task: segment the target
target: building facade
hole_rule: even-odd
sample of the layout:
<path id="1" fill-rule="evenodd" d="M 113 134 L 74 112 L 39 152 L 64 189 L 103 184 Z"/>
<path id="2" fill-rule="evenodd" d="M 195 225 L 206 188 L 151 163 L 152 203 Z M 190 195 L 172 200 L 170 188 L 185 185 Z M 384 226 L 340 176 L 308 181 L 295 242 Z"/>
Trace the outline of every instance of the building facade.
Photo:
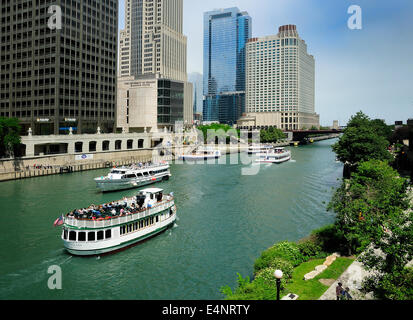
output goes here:
<path id="1" fill-rule="evenodd" d="M 192 84 L 184 81 L 180 81 L 161 78 L 157 74 L 144 76 L 137 78 L 133 76 L 119 78 L 118 85 L 118 103 L 117 126 L 125 132 L 129 133 L 141 133 L 145 132 L 152 133 L 160 132 L 166 130 L 170 131 L 174 130 L 176 123 L 179 122 L 186 126 L 190 126 L 193 124 L 192 97 Z"/>
<path id="2" fill-rule="evenodd" d="M 245 52 L 246 44 L 252 33 L 252 23 L 251 18 L 246 12 L 242 12 L 237 8 L 230 8 L 207 12 L 204 15 L 204 70 L 203 93 L 204 97 L 203 108 L 203 117 L 204 121 L 218 121 L 222 123 L 233 124 L 237 121 L 245 110 Z"/>
<path id="3" fill-rule="evenodd" d="M 275 127 L 286 130 L 297 130 L 305 128 L 309 129 L 314 126 L 319 127 L 319 116 L 315 112 L 315 60 L 313 56 L 307 53 L 307 45 L 299 36 L 295 25 L 280 26 L 278 35 L 249 39 L 246 49 L 246 115 L 237 123 L 241 127 Z"/>
<path id="4" fill-rule="evenodd" d="M 188 76 L 188 81 L 192 83 L 194 87 L 194 114 L 198 113 L 202 113 L 203 109 L 203 75 L 199 73 L 195 72 L 194 73 L 190 73 Z"/>
<path id="5" fill-rule="evenodd" d="M 192 95 L 193 85 L 187 82 L 187 39 L 183 34 L 183 0 L 126 0 L 125 5 L 125 29 L 121 31 L 120 48 L 121 52 L 120 75 L 118 82 L 117 129 L 136 132 L 142 132 L 146 129 L 152 132 L 165 129 L 172 129 L 176 122 L 184 122 L 188 126 L 193 125 L 193 99 Z"/>
<path id="6" fill-rule="evenodd" d="M 132 76 L 139 77 L 143 75 L 160 74 L 160 76 L 168 79 L 182 81 L 187 81 L 187 38 L 183 34 L 183 0 L 125 0 L 125 29 L 121 31 L 121 35 L 125 39 L 121 45 L 121 76 Z"/>
<path id="7" fill-rule="evenodd" d="M 101 1 L 93 0 L 88 1 L 72 0 L 23 0 L 19 1 L 5 0 L 0 3 L 0 50 L 0 117 L 17 117 L 20 121 L 25 135 L 30 127 L 35 135 L 64 134 L 71 128 L 78 133 L 96 132 L 99 126 L 103 132 L 113 132 L 115 126 L 118 36 L 118 1 L 114 0 Z M 54 7 L 61 8 L 61 28 L 52 28 L 48 23 L 57 11 L 48 11 Z"/>

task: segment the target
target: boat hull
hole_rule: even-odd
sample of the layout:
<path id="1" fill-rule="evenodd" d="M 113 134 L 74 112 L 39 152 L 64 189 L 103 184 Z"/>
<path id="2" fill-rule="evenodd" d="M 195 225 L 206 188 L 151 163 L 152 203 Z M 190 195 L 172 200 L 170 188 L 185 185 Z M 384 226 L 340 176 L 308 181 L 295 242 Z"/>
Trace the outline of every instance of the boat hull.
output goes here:
<path id="1" fill-rule="evenodd" d="M 160 225 L 144 234 L 126 240 L 122 242 L 118 239 L 107 244 L 102 244 L 100 248 L 89 248 L 81 243 L 82 247 L 78 247 L 75 245 L 80 243 L 72 243 L 64 241 L 64 246 L 67 252 L 72 255 L 77 256 L 96 256 L 115 253 L 133 246 L 137 245 L 142 242 L 149 239 L 154 237 L 160 234 L 173 226 L 176 220 L 176 213 L 164 224 Z"/>
<path id="2" fill-rule="evenodd" d="M 135 179 L 119 180 L 98 180 L 100 179 L 95 180 L 98 189 L 104 192 L 110 192 L 131 189 L 136 188 L 153 184 L 165 180 L 169 180 L 170 175 L 165 175 L 161 176 L 154 177 L 155 180 L 150 179 L 144 180 Z"/>
<path id="3" fill-rule="evenodd" d="M 263 163 L 273 163 L 278 164 L 286 162 L 291 160 L 291 156 L 289 156 L 289 157 L 281 159 L 272 159 L 268 160 L 260 159 L 256 160 L 256 162 Z"/>
<path id="4" fill-rule="evenodd" d="M 159 229 L 156 231 L 131 241 L 109 248 L 98 249 L 92 250 L 77 250 L 66 248 L 66 251 L 70 254 L 76 256 L 98 256 L 108 254 L 112 254 L 136 245 L 160 234 L 168 229 L 172 227 L 175 221 L 173 221 L 168 225 Z"/>

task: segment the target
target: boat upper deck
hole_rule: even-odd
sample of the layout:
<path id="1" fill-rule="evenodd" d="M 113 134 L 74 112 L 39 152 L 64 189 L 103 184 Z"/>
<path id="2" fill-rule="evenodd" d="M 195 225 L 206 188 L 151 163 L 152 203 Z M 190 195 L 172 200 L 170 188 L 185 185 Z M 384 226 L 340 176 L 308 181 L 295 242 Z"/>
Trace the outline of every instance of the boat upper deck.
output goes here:
<path id="1" fill-rule="evenodd" d="M 70 227 L 81 228 L 103 228 L 116 225 L 143 218 L 167 209 L 173 202 L 174 198 L 172 193 L 168 195 L 163 195 L 163 189 L 152 188 L 143 190 L 135 197 L 129 198 L 125 198 L 121 200 L 101 205 L 91 205 L 90 207 L 81 209 L 74 210 L 65 216 L 65 224 Z"/>

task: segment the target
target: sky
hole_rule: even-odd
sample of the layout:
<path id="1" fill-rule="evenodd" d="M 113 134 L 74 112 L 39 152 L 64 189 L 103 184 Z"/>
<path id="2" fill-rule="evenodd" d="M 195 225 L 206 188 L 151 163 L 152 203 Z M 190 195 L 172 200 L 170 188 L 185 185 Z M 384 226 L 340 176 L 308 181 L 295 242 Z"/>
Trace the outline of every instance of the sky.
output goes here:
<path id="1" fill-rule="evenodd" d="M 203 71 L 203 13 L 219 8 L 237 7 L 242 11 L 247 11 L 252 18 L 252 36 L 256 37 L 277 34 L 279 25 L 296 24 L 300 37 L 308 44 L 308 53 L 315 57 L 316 65 L 316 80 L 315 107 L 322 125 L 332 125 L 333 120 L 339 120 L 341 125 L 345 125 L 351 116 L 361 110 L 372 118 L 384 119 L 389 125 L 398 120 L 405 121 L 413 116 L 413 0 L 329 0 L 192 0 L 184 0 L 184 33 L 188 38 L 188 58 L 187 65 L 188 73 Z M 348 28 L 348 20 L 353 15 L 348 13 L 348 8 L 352 5 L 358 5 L 362 11 L 362 30 L 352 30 Z M 124 0 L 120 0 L 120 15 L 119 24 L 120 30 L 124 25 Z"/>

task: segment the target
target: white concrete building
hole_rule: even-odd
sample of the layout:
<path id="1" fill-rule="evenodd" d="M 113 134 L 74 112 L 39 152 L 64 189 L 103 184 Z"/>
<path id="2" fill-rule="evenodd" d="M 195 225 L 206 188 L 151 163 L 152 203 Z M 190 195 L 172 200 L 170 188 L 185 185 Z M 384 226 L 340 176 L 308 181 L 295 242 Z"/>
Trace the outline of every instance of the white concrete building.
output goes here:
<path id="1" fill-rule="evenodd" d="M 313 56 L 307 53 L 307 44 L 300 38 L 294 25 L 288 25 L 279 27 L 279 33 L 275 35 L 249 39 L 246 48 L 246 114 L 238 123 L 238 127 L 267 127 L 274 126 L 286 130 L 297 130 L 305 127 L 309 129 L 313 126 L 319 127 L 319 117 L 315 112 L 315 61 Z"/>
<path id="2" fill-rule="evenodd" d="M 126 132 L 135 132 L 142 133 L 146 131 L 152 133 L 165 131 L 165 129 L 172 132 L 175 128 L 176 122 L 180 122 L 186 127 L 191 127 L 193 124 L 193 98 L 192 94 L 193 86 L 190 82 L 177 81 L 161 78 L 157 75 L 148 75 L 137 78 L 133 77 L 123 77 L 118 79 L 117 110 L 117 129 Z"/>

